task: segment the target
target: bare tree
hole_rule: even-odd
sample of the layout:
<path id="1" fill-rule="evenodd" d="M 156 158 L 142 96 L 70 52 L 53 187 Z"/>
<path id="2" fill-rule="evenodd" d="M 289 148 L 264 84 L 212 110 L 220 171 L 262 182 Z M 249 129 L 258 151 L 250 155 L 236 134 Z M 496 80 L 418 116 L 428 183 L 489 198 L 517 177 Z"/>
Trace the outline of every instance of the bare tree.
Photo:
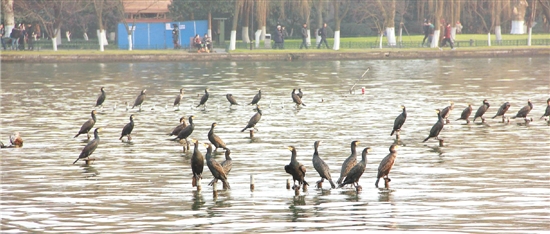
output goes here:
<path id="1" fill-rule="evenodd" d="M 342 19 L 346 16 L 349 9 L 350 4 L 349 0 L 333 0 L 334 14 L 335 23 L 334 36 L 334 41 L 333 50 L 339 50 L 340 48 L 340 27 Z"/>
<path id="2" fill-rule="evenodd" d="M 12 30 L 15 26 L 14 4 L 14 0 L 2 0 L 3 17 L 5 29 L 7 34 L 11 33 Z"/>
<path id="3" fill-rule="evenodd" d="M 525 34 L 524 26 L 524 22 L 526 11 L 528 6 L 528 2 L 525 0 L 511 0 L 514 2 L 513 7 L 513 17 L 512 21 L 511 34 Z"/>
<path id="4" fill-rule="evenodd" d="M 244 0 L 235 0 L 234 10 L 233 17 L 232 29 L 230 37 L 230 43 L 229 50 L 235 50 L 236 48 L 236 39 L 238 23 L 239 13 L 240 12 L 244 2 Z"/>

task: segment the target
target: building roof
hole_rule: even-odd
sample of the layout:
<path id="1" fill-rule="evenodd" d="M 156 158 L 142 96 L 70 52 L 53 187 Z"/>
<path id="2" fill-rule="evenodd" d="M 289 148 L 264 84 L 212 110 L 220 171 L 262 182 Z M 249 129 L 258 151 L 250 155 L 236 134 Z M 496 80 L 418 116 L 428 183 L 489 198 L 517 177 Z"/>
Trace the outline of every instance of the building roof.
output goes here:
<path id="1" fill-rule="evenodd" d="M 124 9 L 125 13 L 165 13 L 169 12 L 168 6 L 171 4 L 171 0 L 123 0 Z"/>

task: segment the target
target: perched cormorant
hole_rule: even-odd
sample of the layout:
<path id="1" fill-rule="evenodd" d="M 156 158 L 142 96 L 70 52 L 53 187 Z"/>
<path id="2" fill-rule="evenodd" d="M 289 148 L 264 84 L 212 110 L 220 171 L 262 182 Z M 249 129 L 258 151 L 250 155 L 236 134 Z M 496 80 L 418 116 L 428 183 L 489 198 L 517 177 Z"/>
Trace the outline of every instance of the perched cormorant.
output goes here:
<path id="1" fill-rule="evenodd" d="M 321 159 L 318 153 L 318 147 L 320 143 L 320 141 L 315 141 L 314 144 L 314 152 L 312 160 L 313 165 L 315 169 L 318 173 L 321 178 L 321 180 L 317 182 L 317 186 L 318 188 L 322 188 L 322 184 L 325 179 L 329 181 L 333 190 L 335 187 L 335 185 L 332 179 L 328 165 Z"/>
<path id="2" fill-rule="evenodd" d="M 240 131 L 243 132 L 248 128 L 253 128 L 257 130 L 258 129 L 254 126 L 260 121 L 262 114 L 262 112 L 259 105 L 258 104 L 257 109 L 256 107 L 257 113 L 251 117 L 247 125 Z"/>
<path id="3" fill-rule="evenodd" d="M 550 98 L 548 99 L 547 100 L 547 106 L 545 112 L 539 119 L 539 120 L 546 116 L 550 116 Z"/>
<path id="4" fill-rule="evenodd" d="M 518 117 L 522 118 L 526 118 L 529 113 L 533 108 L 533 106 L 529 98 L 528 103 L 528 104 L 529 105 L 525 106 L 517 112 L 516 116 L 512 117 L 512 119 L 514 119 Z"/>
<path id="5" fill-rule="evenodd" d="M 302 101 L 298 94 L 295 93 L 296 89 L 293 89 L 292 94 L 291 92 L 291 96 L 292 98 L 294 103 L 296 103 L 296 107 L 299 107 L 301 105 L 306 106 Z"/>
<path id="6" fill-rule="evenodd" d="M 341 167 L 341 170 L 339 179 L 337 180 L 337 184 L 341 184 L 344 179 L 348 174 L 352 167 L 353 168 L 357 163 L 357 159 L 356 148 L 359 143 L 359 141 L 352 141 L 351 144 L 351 153 L 349 157 L 344 161 Z"/>
<path id="7" fill-rule="evenodd" d="M 202 179 L 202 174 L 204 166 L 204 157 L 198 148 L 199 144 L 198 140 L 192 139 L 192 141 L 194 144 L 194 150 L 193 154 L 191 158 L 191 166 L 193 175 L 192 180 L 192 186 L 195 187 L 197 186 L 198 179 Z"/>
<path id="8" fill-rule="evenodd" d="M 15 148 L 19 148 L 23 146 L 23 139 L 21 137 L 19 132 L 15 132 L 11 135 L 10 136 L 10 141 L 11 145 Z"/>
<path id="9" fill-rule="evenodd" d="M 181 130 L 185 128 L 186 126 L 187 128 L 187 125 L 185 121 L 185 116 L 181 117 L 179 121 L 180 123 L 179 125 L 174 128 L 170 134 L 167 134 L 170 136 L 175 135 L 177 136 Z"/>
<path id="10" fill-rule="evenodd" d="M 194 116 L 189 116 L 188 122 L 189 120 L 189 125 L 181 130 L 178 134 L 178 136 L 173 140 L 186 140 L 187 142 L 187 138 L 191 135 L 194 130 L 194 128 L 195 126 L 193 122 Z"/>
<path id="11" fill-rule="evenodd" d="M 394 119 L 394 124 L 393 129 L 390 135 L 391 137 L 397 130 L 398 132 L 402 129 L 401 128 L 406 120 L 407 116 L 406 109 L 404 105 L 401 106 L 402 110 L 402 113 L 396 117 L 395 121 Z"/>
<path id="12" fill-rule="evenodd" d="M 460 118 L 456 119 L 457 120 L 466 120 L 468 125 L 470 123 L 469 118 L 470 114 L 471 116 L 472 108 L 471 103 L 468 103 L 468 107 L 465 108 L 462 113 Z"/>
<path id="13" fill-rule="evenodd" d="M 178 106 L 178 110 L 180 105 L 180 104 L 184 94 L 184 89 L 182 88 L 181 87 L 180 92 L 175 98 L 173 107 L 174 106 Z"/>
<path id="14" fill-rule="evenodd" d="M 362 151 L 362 160 L 353 167 L 349 172 L 345 179 L 338 187 L 340 188 L 348 184 L 354 185 L 356 188 L 361 187 L 358 183 L 359 180 L 366 168 L 367 158 L 367 153 L 371 150 L 369 146 Z"/>
<path id="15" fill-rule="evenodd" d="M 498 110 L 496 115 L 491 118 L 493 119 L 499 116 L 502 116 L 504 120 L 504 115 L 508 110 L 510 107 L 511 106 L 509 102 L 506 102 L 502 104 Z"/>
<path id="16" fill-rule="evenodd" d="M 145 95 L 146 89 L 143 89 L 140 94 L 136 99 L 133 106 L 132 105 L 132 110 L 135 106 L 139 106 L 140 111 L 141 110 L 141 106 L 145 99 L 146 93 Z"/>
<path id="17" fill-rule="evenodd" d="M 215 160 L 212 156 L 212 148 L 211 144 L 207 143 L 203 143 L 207 148 L 207 152 L 205 156 L 207 165 L 210 171 L 215 179 L 221 180 L 224 185 L 225 188 L 230 189 L 229 183 L 227 181 L 227 176 L 222 165 Z"/>
<path id="18" fill-rule="evenodd" d="M 226 94 L 226 97 L 230 104 L 230 109 L 232 105 L 239 105 L 235 99 L 232 94 Z"/>
<path id="19" fill-rule="evenodd" d="M 231 170 L 232 168 L 232 158 L 230 157 L 230 153 L 231 153 L 229 148 L 227 148 L 225 152 L 225 161 L 222 162 L 221 165 L 223 168 L 226 175 L 227 176 Z M 214 178 L 209 184 L 211 186 L 215 183 L 217 183 L 218 179 Z"/>
<path id="20" fill-rule="evenodd" d="M 221 138 L 214 133 L 214 127 L 217 126 L 217 123 L 213 122 L 215 123 L 212 123 L 210 131 L 208 133 L 208 138 L 211 143 L 215 146 L 215 152 L 219 148 L 227 149 L 226 145 Z"/>
<path id="21" fill-rule="evenodd" d="M 389 174 L 395 162 L 395 161 L 397 154 L 396 148 L 397 150 L 398 146 L 399 145 L 393 144 L 392 144 L 389 149 L 390 153 L 382 160 L 378 168 L 377 181 L 376 179 L 375 185 L 377 188 L 380 178 L 387 178 L 388 182 L 392 181 L 389 177 Z"/>
<path id="22" fill-rule="evenodd" d="M 291 146 L 287 147 L 292 153 L 291 160 L 289 164 L 284 167 L 286 172 L 291 175 L 292 175 L 293 179 L 293 189 L 298 189 L 304 184 L 309 186 L 309 184 L 305 181 L 304 177 L 305 177 L 306 170 L 305 166 L 297 161 L 296 156 L 296 151 L 295 147 Z M 296 181 L 298 181 L 298 185 L 296 188 Z"/>
<path id="23" fill-rule="evenodd" d="M 434 137 L 439 140 L 438 136 L 444 125 L 444 121 L 441 115 L 441 112 L 438 108 L 436 111 L 438 116 L 438 120 L 433 126 L 430 131 L 430 132 L 429 136 L 422 142 L 425 142 L 430 138 Z"/>
<path id="24" fill-rule="evenodd" d="M 86 133 L 88 138 L 89 139 L 90 139 L 90 135 L 89 132 L 95 124 L 96 120 L 96 110 L 92 110 L 94 111 L 91 111 L 91 118 L 84 123 L 81 127 L 79 131 L 74 137 L 75 138 L 82 134 Z"/>
<path id="25" fill-rule="evenodd" d="M 300 87 L 298 90 L 298 91 L 297 95 L 301 98 L 299 99 L 303 98 L 303 93 Z"/>
<path id="26" fill-rule="evenodd" d="M 100 140 L 99 135 L 100 130 L 101 132 L 101 128 L 96 128 L 94 131 L 94 139 L 87 144 L 83 149 L 81 153 L 77 159 L 72 163 L 74 164 L 79 160 L 83 158 L 88 158 L 96 149 L 98 145 Z"/>
<path id="27" fill-rule="evenodd" d="M 119 140 L 123 140 L 121 139 L 125 136 L 127 136 L 128 141 L 132 140 L 131 139 L 131 135 L 130 135 L 134 127 L 134 115 L 131 115 L 130 117 L 130 121 L 129 123 L 125 125 L 123 129 L 120 137 Z"/>
<path id="28" fill-rule="evenodd" d="M 103 106 L 103 104 L 106 98 L 106 94 L 104 90 L 104 87 L 101 87 L 100 92 L 101 90 L 101 94 L 98 96 L 95 107 L 100 106 L 104 107 Z"/>
<path id="29" fill-rule="evenodd" d="M 483 103 L 478 109 L 474 117 L 474 121 L 473 119 L 474 123 L 475 121 L 478 117 L 482 119 L 482 122 L 486 121 L 485 120 L 483 117 L 483 116 L 490 106 L 489 102 L 488 102 L 486 98 L 485 100 L 484 98 Z"/>
<path id="30" fill-rule="evenodd" d="M 450 116 L 450 112 L 454 109 L 454 103 L 453 101 L 449 101 L 450 105 L 446 107 L 442 110 L 441 111 L 440 113 L 443 119 L 446 120 L 446 123 L 449 123 L 448 117 Z"/>
<path id="31" fill-rule="evenodd" d="M 202 105 L 203 105 L 204 109 L 206 109 L 206 102 L 208 101 L 209 97 L 208 88 L 207 88 L 203 91 L 205 92 L 201 99 L 199 104 L 196 106 L 197 108 Z"/>
<path id="32" fill-rule="evenodd" d="M 258 93 L 254 96 L 252 101 L 247 105 L 257 105 L 261 98 L 261 89 L 258 89 Z"/>

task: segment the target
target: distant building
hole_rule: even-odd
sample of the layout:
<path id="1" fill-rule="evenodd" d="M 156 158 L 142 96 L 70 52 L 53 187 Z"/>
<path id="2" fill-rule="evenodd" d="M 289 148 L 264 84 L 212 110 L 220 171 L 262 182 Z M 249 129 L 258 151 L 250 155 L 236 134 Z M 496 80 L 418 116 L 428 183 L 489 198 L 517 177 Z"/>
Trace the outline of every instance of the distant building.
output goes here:
<path id="1" fill-rule="evenodd" d="M 171 0 L 123 0 L 123 4 L 126 17 L 128 21 L 133 21 L 135 18 L 135 22 L 168 22 L 172 20 L 168 17 L 169 11 L 168 7 L 171 3 Z"/>

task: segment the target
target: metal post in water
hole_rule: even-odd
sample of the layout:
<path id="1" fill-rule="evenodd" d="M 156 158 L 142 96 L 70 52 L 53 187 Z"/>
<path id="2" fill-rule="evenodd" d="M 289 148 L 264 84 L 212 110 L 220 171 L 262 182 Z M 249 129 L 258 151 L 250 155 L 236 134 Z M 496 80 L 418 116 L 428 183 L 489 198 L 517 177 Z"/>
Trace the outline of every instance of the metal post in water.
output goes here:
<path id="1" fill-rule="evenodd" d="M 253 191 L 255 187 L 254 185 L 255 183 L 254 176 L 252 175 L 250 175 L 250 190 Z"/>
<path id="2" fill-rule="evenodd" d="M 389 179 L 388 178 L 384 178 L 385 184 L 385 188 L 388 189 L 390 188 L 389 183 Z"/>
<path id="3" fill-rule="evenodd" d="M 286 184 L 286 188 L 289 189 L 290 189 L 290 181 L 291 180 L 287 179 Z"/>
<path id="4" fill-rule="evenodd" d="M 252 130 L 254 129 L 250 130 L 250 138 L 253 138 L 254 136 L 254 130 Z"/>
<path id="5" fill-rule="evenodd" d="M 303 192 L 307 192 L 307 185 L 305 184 L 304 183 L 302 187 L 303 191 Z"/>
<path id="6" fill-rule="evenodd" d="M 440 147 L 444 147 L 444 140 L 442 139 L 438 139 L 439 141 L 439 145 Z"/>

